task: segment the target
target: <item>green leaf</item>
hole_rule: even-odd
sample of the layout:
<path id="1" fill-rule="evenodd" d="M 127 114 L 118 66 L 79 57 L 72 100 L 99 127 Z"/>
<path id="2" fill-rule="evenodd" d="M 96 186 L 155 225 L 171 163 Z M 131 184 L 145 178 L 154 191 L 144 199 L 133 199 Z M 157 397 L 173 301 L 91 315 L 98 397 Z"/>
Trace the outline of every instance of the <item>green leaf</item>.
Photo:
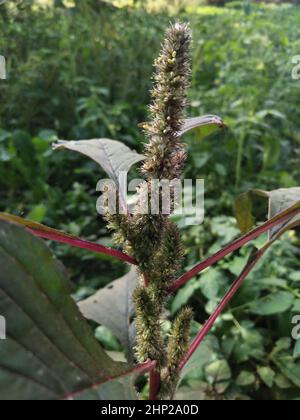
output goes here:
<path id="1" fill-rule="evenodd" d="M 276 374 L 275 373 L 270 367 L 266 366 L 261 366 L 263 367 L 258 367 L 257 371 L 262 381 L 270 388 L 272 388 Z"/>
<path id="2" fill-rule="evenodd" d="M 283 374 L 279 373 L 278 373 L 275 378 L 275 383 L 278 388 L 283 389 L 288 389 L 292 387 L 293 385 Z"/>
<path id="3" fill-rule="evenodd" d="M 97 327 L 95 331 L 95 336 L 98 341 L 102 344 L 105 349 L 110 351 L 117 352 L 122 352 L 122 348 L 119 342 L 115 336 L 113 334 L 110 329 L 106 328 L 106 327 L 102 325 L 98 327 Z"/>
<path id="4" fill-rule="evenodd" d="M 293 356 L 293 357 L 297 358 L 295 357 L 300 357 L 300 340 L 299 338 L 296 342 L 294 349 Z"/>
<path id="5" fill-rule="evenodd" d="M 184 306 L 193 295 L 196 290 L 200 287 L 199 283 L 197 279 L 193 279 L 185 284 L 182 288 L 180 288 L 176 294 L 176 295 L 172 302 L 171 307 L 172 314 L 174 314 L 183 306 Z"/>
<path id="6" fill-rule="evenodd" d="M 220 117 L 213 115 L 205 115 L 205 116 L 190 118 L 186 119 L 182 128 L 180 132 L 179 131 L 179 136 L 181 136 L 189 131 L 193 129 L 197 129 L 197 140 L 201 140 L 217 130 L 222 128 L 226 128 L 226 126 Z"/>
<path id="7" fill-rule="evenodd" d="M 6 79 L 6 61 L 4 56 L 0 55 L 0 79 Z"/>
<path id="8" fill-rule="evenodd" d="M 300 299 L 296 299 L 298 300 L 295 300 L 294 305 L 292 310 L 294 311 L 292 312 L 300 313 Z"/>
<path id="9" fill-rule="evenodd" d="M 133 314 L 132 294 L 137 284 L 137 280 L 138 276 L 136 268 L 132 268 L 129 273 L 121 278 L 114 281 L 107 286 L 85 300 L 78 303 L 79 308 L 82 313 L 87 319 L 92 320 L 99 324 L 103 325 L 111 330 L 114 335 L 119 339 L 131 361 L 132 359 L 131 350 L 133 346 L 135 335 L 135 331 L 134 326 L 131 321 Z"/>
<path id="10" fill-rule="evenodd" d="M 217 344 L 216 338 L 213 336 L 207 336 L 201 344 L 196 350 L 181 371 L 178 386 L 179 386 L 182 380 L 190 374 L 196 372 L 196 371 L 204 373 L 204 367 L 215 360 L 216 356 L 215 356 Z"/>
<path id="11" fill-rule="evenodd" d="M 296 282 L 300 282 L 300 271 L 295 271 L 291 273 L 289 277 L 289 279 Z"/>
<path id="12" fill-rule="evenodd" d="M 228 388 L 231 377 L 231 370 L 226 360 L 222 359 L 223 360 L 217 360 L 204 367 L 206 368 L 204 369 L 205 373 L 205 376 L 208 382 L 215 387 L 213 388 L 219 393 L 224 393 L 227 388 Z"/>
<path id="13" fill-rule="evenodd" d="M 264 316 L 277 314 L 282 313 L 291 308 L 293 305 L 295 298 L 293 294 L 289 292 L 281 291 L 283 292 L 279 292 L 273 293 L 256 301 L 251 305 L 250 309 L 251 313 Z"/>
<path id="14" fill-rule="evenodd" d="M 248 371 L 242 371 L 239 375 L 236 380 L 236 384 L 239 386 L 244 387 L 253 385 L 255 382 L 255 375 L 252 373 Z"/>
<path id="15" fill-rule="evenodd" d="M 123 198 L 123 204 L 125 204 L 125 195 L 124 186 L 119 184 L 119 177 L 121 172 L 128 172 L 131 167 L 136 163 L 142 161 L 145 157 L 130 149 L 124 144 L 118 141 L 109 139 L 101 138 L 103 139 L 97 139 L 73 141 L 59 141 L 53 145 L 53 149 L 66 149 L 78 152 L 90 158 L 98 163 L 107 174 L 115 183 L 118 186 Z"/>
<path id="16" fill-rule="evenodd" d="M 83 390 L 100 385 L 109 379 L 125 374 L 128 369 L 127 365 L 114 362 L 102 349 L 69 294 L 66 280 L 61 265 L 57 263 L 44 243 L 18 226 L 0 221 L 0 313 L 6 318 L 7 332 L 7 340 L 0 342 L 0 391 L 1 399 L 18 399 L 22 400 L 57 399 L 64 398 L 67 394 L 79 393 Z"/>
<path id="17" fill-rule="evenodd" d="M 282 355 L 273 359 L 279 369 L 280 369 L 284 376 L 288 378 L 292 383 L 298 387 L 300 387 L 300 364 L 295 362 L 293 358 L 290 355 L 286 354 L 282 354 Z"/>

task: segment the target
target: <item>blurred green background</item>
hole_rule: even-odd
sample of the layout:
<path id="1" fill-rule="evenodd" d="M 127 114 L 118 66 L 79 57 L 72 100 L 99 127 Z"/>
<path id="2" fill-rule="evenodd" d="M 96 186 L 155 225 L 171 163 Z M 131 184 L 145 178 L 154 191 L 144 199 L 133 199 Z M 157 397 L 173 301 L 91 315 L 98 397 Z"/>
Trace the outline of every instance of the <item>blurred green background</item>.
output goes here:
<path id="1" fill-rule="evenodd" d="M 157 54 L 166 27 L 170 21 L 179 18 L 190 22 L 194 36 L 192 86 L 189 93 L 190 98 L 189 115 L 193 116 L 210 113 L 220 115 L 230 128 L 199 143 L 196 132 L 186 137 L 189 158 L 186 173 L 187 177 L 204 177 L 206 185 L 206 217 L 203 225 L 181 229 L 187 250 L 186 269 L 239 235 L 234 216 L 234 198 L 241 192 L 253 187 L 265 189 L 299 186 L 300 130 L 300 80 L 292 79 L 292 58 L 300 54 L 300 9 L 297 5 L 242 2 L 200 1 L 196 0 L 154 1 L 119 0 L 108 2 L 97 0 L 76 1 L 66 0 L 16 0 L 0 2 L 0 54 L 6 56 L 8 79 L 0 82 L 0 210 L 23 216 L 111 246 L 111 239 L 96 211 L 96 182 L 102 175 L 97 165 L 75 154 L 51 151 L 51 143 L 57 139 L 79 139 L 101 137 L 118 139 L 141 152 L 145 140 L 137 124 L 146 119 L 153 60 Z M 245 284 L 227 312 L 218 322 L 214 330 L 213 360 L 205 370 L 197 371 L 186 380 L 180 394 L 181 398 L 214 398 L 293 399 L 299 397 L 300 381 L 300 345 L 291 340 L 292 316 L 300 312 L 300 281 L 299 240 L 294 232 L 288 234 L 271 251 Z M 186 285 L 169 303 L 170 316 L 175 315 L 179 308 L 189 302 L 195 309 L 194 335 L 247 260 L 251 248 L 246 248 Z M 107 257 L 51 244 L 57 256 L 64 262 L 74 286 L 74 297 L 79 299 L 87 296 L 124 272 L 124 266 Z M 99 329 L 96 335 L 108 350 L 120 351 L 120 345 L 107 331 Z M 267 216 L 262 208 L 262 219 Z"/>

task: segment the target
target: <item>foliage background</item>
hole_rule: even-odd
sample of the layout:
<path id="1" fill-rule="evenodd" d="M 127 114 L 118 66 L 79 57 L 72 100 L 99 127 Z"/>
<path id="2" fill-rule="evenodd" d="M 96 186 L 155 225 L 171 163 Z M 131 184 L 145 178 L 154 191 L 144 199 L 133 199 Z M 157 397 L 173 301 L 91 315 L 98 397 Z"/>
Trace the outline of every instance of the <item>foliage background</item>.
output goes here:
<path id="1" fill-rule="evenodd" d="M 254 186 L 263 189 L 299 186 L 299 160 L 300 155 L 299 108 L 300 81 L 292 80 L 292 57 L 300 54 L 300 8 L 286 4 L 281 6 L 234 2 L 219 8 L 195 1 L 177 2 L 125 2 L 122 8 L 120 2 L 104 2 L 95 0 L 42 2 L 25 0 L 21 1 L 7 1 L 0 6 L 0 53 L 7 58 L 8 80 L 0 82 L 0 209 L 60 228 L 77 235 L 112 246 L 111 240 L 95 210 L 96 197 L 95 186 L 101 174 L 97 166 L 75 154 L 51 152 L 51 143 L 57 139 L 77 139 L 99 137 L 115 138 L 140 151 L 145 140 L 136 124 L 146 119 L 153 62 L 168 22 L 178 16 L 191 22 L 194 36 L 192 87 L 190 91 L 190 115 L 214 113 L 223 117 L 230 128 L 224 133 L 215 135 L 199 143 L 196 132 L 187 137 L 189 160 L 186 172 L 188 177 L 204 177 L 206 184 L 206 217 L 204 225 L 182 229 L 187 250 L 186 269 L 239 235 L 234 216 L 234 196 Z M 296 233 L 289 233 L 274 247 L 244 286 L 228 310 L 215 327 L 211 361 L 186 380 L 180 394 L 182 398 L 222 398 L 293 399 L 299 397 L 300 379 L 300 346 L 291 340 L 292 316 L 300 312 L 300 281 L 299 240 Z M 195 309 L 195 334 L 245 263 L 251 250 L 247 248 L 189 283 L 170 301 L 169 308 L 171 317 L 188 301 Z M 85 297 L 124 273 L 124 266 L 106 257 L 51 244 L 56 253 L 68 269 L 76 300 Z M 121 351 L 120 345 L 104 328 L 97 328 L 97 338 L 110 350 Z M 266 218 L 266 209 L 261 205 L 261 219 Z M 168 321 L 163 327 L 168 330 Z"/>

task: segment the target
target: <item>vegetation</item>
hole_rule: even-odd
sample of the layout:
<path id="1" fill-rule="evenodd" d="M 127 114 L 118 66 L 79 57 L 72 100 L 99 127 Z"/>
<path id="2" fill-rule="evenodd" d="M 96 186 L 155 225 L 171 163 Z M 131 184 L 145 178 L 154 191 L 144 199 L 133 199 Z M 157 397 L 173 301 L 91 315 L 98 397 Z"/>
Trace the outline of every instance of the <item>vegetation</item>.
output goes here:
<path id="1" fill-rule="evenodd" d="M 8 58 L 8 80 L 0 82 L 1 95 L 0 114 L 0 174 L 1 210 L 58 228 L 109 247 L 113 245 L 102 220 L 95 215 L 96 182 L 103 173 L 96 164 L 72 153 L 53 153 L 49 145 L 58 139 L 115 138 L 141 153 L 145 140 L 137 124 L 146 119 L 153 59 L 157 54 L 169 16 L 161 12 L 147 12 L 139 8 L 117 8 L 94 2 L 77 2 L 77 7 L 38 8 L 32 1 L 7 2 L 0 6 L 0 53 Z M 182 19 L 190 21 L 194 39 L 192 85 L 189 91 L 189 114 L 193 116 L 211 113 L 221 115 L 228 127 L 226 133 L 216 131 L 207 140 L 202 139 L 201 127 L 186 135 L 188 158 L 185 172 L 186 178 L 204 177 L 206 184 L 206 217 L 203 225 L 180 228 L 186 250 L 182 286 L 167 303 L 169 315 L 162 325 L 164 335 L 180 330 L 180 311 L 188 304 L 193 308 L 192 337 L 199 341 L 199 330 L 236 277 L 243 280 L 244 267 L 256 260 L 255 250 L 248 245 L 221 260 L 212 268 L 200 274 L 202 265 L 188 282 L 185 273 L 240 235 L 234 214 L 244 232 L 253 226 L 254 209 L 260 222 L 266 219 L 267 199 L 252 193 L 242 195 L 234 209 L 234 200 L 239 194 L 252 188 L 268 191 L 278 188 L 292 188 L 293 199 L 283 198 L 287 208 L 299 202 L 299 108 L 298 101 L 300 82 L 292 79 L 292 57 L 300 54 L 299 11 L 295 6 L 260 6 L 234 3 L 224 8 L 201 7 L 180 12 Z M 197 349 L 197 364 L 188 364 L 175 398 L 294 399 L 298 397 L 300 384 L 299 360 L 300 350 L 291 337 L 292 317 L 299 312 L 299 239 L 295 230 L 286 232 L 280 241 L 276 242 L 253 271 L 213 327 L 212 333 Z M 95 253 L 51 243 L 52 249 L 68 268 L 71 283 L 64 279 L 59 265 L 50 266 L 50 253 L 27 232 L 1 222 L 1 244 L 23 264 L 36 281 L 34 286 L 31 276 L 18 273 L 11 284 L 0 285 L 18 303 L 25 302 L 24 312 L 32 314 L 33 325 L 48 336 L 56 337 L 57 331 L 47 331 L 47 325 L 56 323 L 55 318 L 61 314 L 68 320 L 64 336 L 74 335 L 86 349 L 85 361 L 80 360 L 78 342 L 55 342 L 72 360 L 64 366 L 67 372 L 70 364 L 79 365 L 80 387 L 72 379 L 62 385 L 58 379 L 61 360 L 56 358 L 56 370 L 49 372 L 52 392 L 39 387 L 39 397 L 56 398 L 76 393 L 109 377 L 127 372 L 131 367 L 108 360 L 90 333 L 85 321 L 79 326 L 71 322 L 80 315 L 69 297 L 71 292 L 87 319 L 95 319 L 89 312 L 88 297 L 115 290 L 114 299 L 120 291 L 107 287 L 118 275 L 126 285 L 133 273 L 126 274 L 121 253 L 117 264 L 106 248 L 94 248 Z M 133 363 L 127 347 L 132 347 L 132 332 L 118 333 L 101 312 L 97 317 L 100 328 L 95 326 L 95 337 L 107 351 L 126 352 L 128 363 Z M 96 397 L 107 398 L 106 391 L 120 398 L 135 398 L 132 377 L 153 369 L 154 363 L 147 361 L 130 370 L 130 374 L 99 388 Z M 37 291 L 41 286 L 49 297 L 49 315 L 43 319 L 44 301 Z M 36 225 L 29 225 L 31 232 L 52 240 L 53 231 L 45 231 Z M 137 386 L 143 398 L 148 398 L 148 384 L 141 376 Z M 22 317 L 15 317 L 15 326 L 29 331 L 29 326 Z M 32 284 L 32 290 L 21 290 L 17 282 L 21 280 Z M 3 347 L 1 342 L 1 357 L 21 349 Z M 253 245 L 261 250 L 266 238 L 257 236 Z M 41 272 L 37 257 L 48 260 L 49 265 Z M 1 387 L 1 398 L 10 397 L 8 385 Z M 103 378 L 95 377 L 95 366 L 103 366 Z M 7 313 L 7 300 L 1 299 L 0 313 Z M 18 396 L 30 398 L 36 388 L 29 388 L 28 395 L 21 394 L 21 385 Z M 39 347 L 44 336 L 37 335 L 33 351 Z M 124 311 L 120 303 L 119 321 L 124 323 Z M 74 240 L 59 234 L 60 243 Z M 34 298 L 36 302 L 34 315 L 29 304 Z M 23 337 L 22 345 L 30 348 L 30 343 Z M 36 254 L 35 260 L 30 254 L 30 247 Z M 16 269 L 8 266 L 6 275 Z M 6 244 L 6 237 L 17 238 Z M 23 354 L 25 369 L 28 354 Z M 127 387 L 132 394 L 123 396 Z M 45 384 L 49 384 L 49 377 L 45 376 Z M 46 354 L 39 357 L 45 362 Z"/>

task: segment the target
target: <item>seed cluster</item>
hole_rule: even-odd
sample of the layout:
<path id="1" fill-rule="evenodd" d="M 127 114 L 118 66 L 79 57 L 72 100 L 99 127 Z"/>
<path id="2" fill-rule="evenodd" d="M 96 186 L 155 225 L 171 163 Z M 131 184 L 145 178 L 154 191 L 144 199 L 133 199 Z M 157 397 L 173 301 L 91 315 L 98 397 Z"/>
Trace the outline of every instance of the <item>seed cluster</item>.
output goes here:
<path id="1" fill-rule="evenodd" d="M 175 278 L 182 265 L 184 252 L 178 227 L 170 220 L 168 215 L 160 213 L 154 215 L 150 213 L 145 215 L 135 214 L 130 217 L 118 215 L 106 215 L 109 228 L 115 232 L 116 243 L 123 246 L 126 251 L 138 261 L 141 277 L 140 283 L 133 295 L 133 301 L 135 306 L 137 334 L 136 356 L 139 361 L 156 360 L 158 370 L 161 374 L 161 396 L 171 397 L 174 392 L 178 378 L 178 368 L 187 351 L 192 313 L 188 308 L 183 309 L 175 320 L 166 345 L 161 329 L 161 325 L 168 287 Z M 180 178 L 186 159 L 185 147 L 181 142 L 179 133 L 183 124 L 184 110 L 187 104 L 187 89 L 190 83 L 191 63 L 190 53 L 191 33 L 187 24 L 176 23 L 168 29 L 158 58 L 155 62 L 154 86 L 151 93 L 153 101 L 150 107 L 150 121 L 142 126 L 149 140 L 145 148 L 145 159 L 141 170 L 147 182 L 139 188 L 139 205 L 143 205 L 143 199 L 150 201 L 152 183 L 156 180 L 172 180 Z M 144 283 L 145 276 L 147 280 L 147 288 Z"/>

